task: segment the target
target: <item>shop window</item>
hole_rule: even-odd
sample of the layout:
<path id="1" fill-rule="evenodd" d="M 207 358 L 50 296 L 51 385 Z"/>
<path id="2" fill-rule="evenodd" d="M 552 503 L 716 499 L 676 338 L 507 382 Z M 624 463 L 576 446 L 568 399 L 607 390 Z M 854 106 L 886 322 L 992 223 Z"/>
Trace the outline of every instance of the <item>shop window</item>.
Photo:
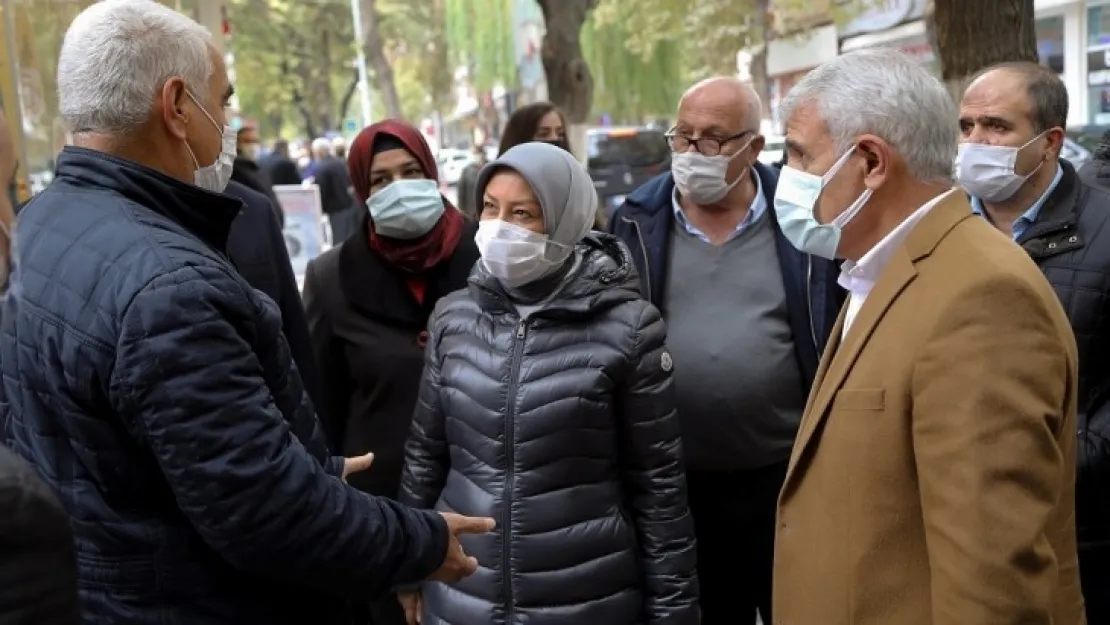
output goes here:
<path id="1" fill-rule="evenodd" d="M 1050 68 L 1058 74 L 1062 74 L 1064 70 L 1064 19 L 1061 15 L 1037 19 L 1035 23 L 1038 55 L 1041 64 Z"/>

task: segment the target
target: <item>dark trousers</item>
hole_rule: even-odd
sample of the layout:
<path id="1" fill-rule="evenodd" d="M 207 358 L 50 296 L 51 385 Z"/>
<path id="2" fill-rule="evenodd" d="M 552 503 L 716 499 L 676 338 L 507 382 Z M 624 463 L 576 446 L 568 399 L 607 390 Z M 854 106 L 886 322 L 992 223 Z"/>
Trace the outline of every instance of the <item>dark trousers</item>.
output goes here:
<path id="1" fill-rule="evenodd" d="M 1088 548 L 1079 550 L 1080 575 L 1085 604 L 1088 625 L 1110 625 L 1110 545 L 1094 549 Z"/>
<path id="2" fill-rule="evenodd" d="M 701 596 L 702 625 L 755 625 L 757 609 L 765 625 L 773 624 L 771 612 L 773 566 L 777 499 L 786 474 L 787 462 L 753 470 L 729 472 L 691 472 L 687 474 L 689 504 L 694 520 L 698 546 L 698 571 Z"/>

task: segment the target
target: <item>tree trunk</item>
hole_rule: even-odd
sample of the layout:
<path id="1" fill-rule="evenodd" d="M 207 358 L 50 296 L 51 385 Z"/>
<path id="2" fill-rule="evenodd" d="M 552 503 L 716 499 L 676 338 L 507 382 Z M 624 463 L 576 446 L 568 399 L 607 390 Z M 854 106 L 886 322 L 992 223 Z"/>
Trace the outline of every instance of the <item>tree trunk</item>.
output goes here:
<path id="1" fill-rule="evenodd" d="M 760 20 L 760 35 L 761 47 L 756 53 L 752 55 L 749 70 L 752 79 L 753 87 L 761 100 L 763 108 L 762 114 L 763 118 L 768 119 L 772 117 L 771 89 L 771 81 L 768 75 L 767 67 L 769 44 L 772 34 L 771 0 L 756 0 L 756 10 Z"/>
<path id="2" fill-rule="evenodd" d="M 386 117 L 397 118 L 403 118 L 404 116 L 394 78 L 392 67 L 385 53 L 385 43 L 380 28 L 380 22 L 375 0 L 360 0 L 362 4 L 362 14 L 364 43 L 364 52 L 374 75 L 375 84 L 385 109 Z"/>
<path id="3" fill-rule="evenodd" d="M 351 103 L 359 85 L 359 73 L 357 68 L 352 70 L 351 81 L 345 91 L 341 101 L 338 119 L 338 124 L 341 126 L 345 123 Z M 342 127 L 337 130 L 343 131 Z"/>
<path id="4" fill-rule="evenodd" d="M 538 0 L 544 17 L 546 33 L 543 40 L 541 56 L 546 76 L 549 96 L 552 102 L 562 110 L 571 124 L 585 124 L 588 120 L 592 105 L 594 86 L 593 78 L 583 55 L 580 39 L 581 29 L 589 13 L 597 4 L 597 0 Z"/>
<path id="5" fill-rule="evenodd" d="M 954 99 L 959 101 L 967 79 L 977 72 L 994 64 L 1017 61 L 1038 62 L 1035 28 L 1034 0 L 934 0 L 932 14 L 927 18 L 933 48 L 940 61 L 942 77 Z"/>

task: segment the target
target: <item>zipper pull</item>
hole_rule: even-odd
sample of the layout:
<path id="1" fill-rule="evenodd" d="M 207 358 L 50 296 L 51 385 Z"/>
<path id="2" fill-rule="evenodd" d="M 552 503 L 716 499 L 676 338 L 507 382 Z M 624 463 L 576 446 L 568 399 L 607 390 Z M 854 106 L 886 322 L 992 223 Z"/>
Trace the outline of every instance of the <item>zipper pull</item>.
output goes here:
<path id="1" fill-rule="evenodd" d="M 524 339 L 526 332 L 526 324 L 523 320 L 518 324 L 517 337 L 519 339 Z"/>

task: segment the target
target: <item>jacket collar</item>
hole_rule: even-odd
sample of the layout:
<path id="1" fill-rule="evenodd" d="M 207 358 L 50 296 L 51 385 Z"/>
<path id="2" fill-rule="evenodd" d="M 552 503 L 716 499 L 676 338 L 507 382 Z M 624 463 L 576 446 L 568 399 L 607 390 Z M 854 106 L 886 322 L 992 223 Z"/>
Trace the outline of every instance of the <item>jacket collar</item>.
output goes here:
<path id="1" fill-rule="evenodd" d="M 1036 220 L 1018 239 L 1019 244 L 1035 238 L 1073 226 L 1077 220 L 1077 211 L 1080 204 L 1077 200 L 1081 189 L 1079 177 L 1073 165 L 1062 158 L 1059 163 L 1062 170 L 1062 176 L 1055 188 L 1045 201 L 1038 214 Z"/>
<path id="2" fill-rule="evenodd" d="M 226 254 L 227 240 L 231 225 L 244 206 L 240 200 L 210 192 L 134 162 L 98 151 L 67 145 L 57 159 L 56 178 L 77 187 L 103 190 L 118 194 L 131 201 L 178 224 L 217 251 Z"/>
<path id="3" fill-rule="evenodd" d="M 952 193 L 922 217 L 905 238 L 904 244 L 892 257 L 868 297 L 868 306 L 861 309 L 847 334 L 841 339 L 847 307 L 842 308 L 838 319 L 832 330 L 828 345 L 820 364 L 805 413 L 814 417 L 805 420 L 799 430 L 788 470 L 784 492 L 789 485 L 799 460 L 826 416 L 834 398 L 881 319 L 900 294 L 917 276 L 916 263 L 931 255 L 952 229 L 965 220 L 973 217 L 969 201 L 963 193 Z"/>

